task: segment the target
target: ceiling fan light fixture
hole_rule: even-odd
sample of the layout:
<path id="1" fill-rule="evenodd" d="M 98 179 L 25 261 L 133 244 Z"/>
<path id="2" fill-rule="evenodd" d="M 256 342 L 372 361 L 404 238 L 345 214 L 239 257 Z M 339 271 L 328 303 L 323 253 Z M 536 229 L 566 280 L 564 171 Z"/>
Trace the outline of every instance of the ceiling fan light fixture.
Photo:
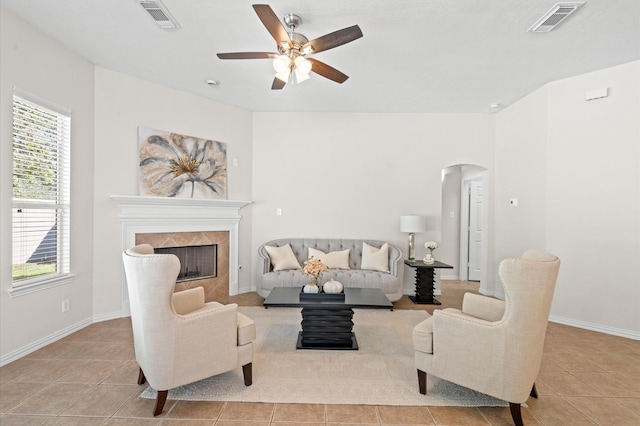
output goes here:
<path id="1" fill-rule="evenodd" d="M 265 4 L 253 4 L 252 6 L 258 17 L 276 43 L 277 52 L 243 52 L 217 53 L 219 59 L 272 59 L 272 64 L 276 72 L 271 88 L 273 90 L 281 90 L 291 79 L 299 83 L 308 79 L 311 71 L 323 77 L 340 84 L 345 82 L 349 77 L 335 68 L 315 59 L 307 59 L 306 56 L 338 47 L 363 37 L 362 31 L 357 24 L 316 38 L 310 41 L 307 37 L 295 31 L 296 27 L 301 23 L 300 17 L 291 13 L 284 17 L 284 26 L 270 6 Z M 295 79 L 291 75 L 295 73 Z"/>
<path id="2" fill-rule="evenodd" d="M 298 56 L 295 60 L 294 62 L 296 67 L 296 71 L 298 71 L 303 74 L 308 75 L 310 71 L 311 73 L 312 66 L 311 62 L 302 56 Z"/>
<path id="3" fill-rule="evenodd" d="M 288 83 L 290 72 L 291 71 L 287 70 L 285 71 L 276 73 L 275 77 L 285 83 Z"/>
<path id="4" fill-rule="evenodd" d="M 309 73 L 305 73 L 301 72 L 297 67 L 295 70 L 296 82 L 299 84 L 309 79 L 310 77 Z"/>
<path id="5" fill-rule="evenodd" d="M 287 72 L 287 75 L 290 71 L 291 65 L 291 61 L 289 57 L 285 55 L 281 55 L 276 57 L 273 61 L 273 65 L 274 69 L 277 73 L 282 73 Z"/>

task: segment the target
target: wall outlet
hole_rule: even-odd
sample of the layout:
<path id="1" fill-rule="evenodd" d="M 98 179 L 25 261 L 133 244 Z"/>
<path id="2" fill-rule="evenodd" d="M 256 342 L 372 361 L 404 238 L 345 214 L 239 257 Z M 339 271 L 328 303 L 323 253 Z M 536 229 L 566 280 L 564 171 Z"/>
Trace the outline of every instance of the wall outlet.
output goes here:
<path id="1" fill-rule="evenodd" d="M 69 299 L 65 299 L 63 300 L 62 301 L 62 313 L 69 311 L 70 307 L 70 303 Z"/>

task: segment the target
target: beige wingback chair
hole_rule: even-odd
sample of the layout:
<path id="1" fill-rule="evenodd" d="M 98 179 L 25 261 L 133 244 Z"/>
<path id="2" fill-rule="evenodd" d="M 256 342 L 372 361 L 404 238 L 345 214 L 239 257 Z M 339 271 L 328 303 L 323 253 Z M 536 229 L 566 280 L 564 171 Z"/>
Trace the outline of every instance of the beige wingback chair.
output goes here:
<path id="1" fill-rule="evenodd" d="M 522 425 L 520 404 L 525 402 L 529 395 L 536 397 L 535 382 L 539 371 L 549 313 L 559 268 L 561 262 L 556 256 L 535 250 L 528 250 L 518 259 L 504 259 L 499 266 L 499 274 L 504 285 L 505 301 L 469 293 L 464 296 L 462 310 L 452 309 L 436 310 L 432 316 L 416 326 L 413 332 L 413 338 L 420 393 L 425 394 L 427 386 L 426 375 L 430 374 L 448 381 L 509 402 L 512 416 L 516 425 Z"/>
<path id="2" fill-rule="evenodd" d="M 205 303 L 203 287 L 199 287 L 174 293 L 175 282 L 180 269 L 180 261 L 176 256 L 169 254 L 154 254 L 153 248 L 148 243 L 133 247 L 122 254 L 129 293 L 135 352 L 135 356 L 140 368 L 138 383 L 142 384 L 147 380 L 152 388 L 158 391 L 154 415 L 161 413 L 167 397 L 168 390 L 237 368 L 242 365 L 245 385 L 252 385 L 253 342 L 256 334 L 254 321 L 238 312 L 236 304 L 223 305 L 216 302 Z"/>

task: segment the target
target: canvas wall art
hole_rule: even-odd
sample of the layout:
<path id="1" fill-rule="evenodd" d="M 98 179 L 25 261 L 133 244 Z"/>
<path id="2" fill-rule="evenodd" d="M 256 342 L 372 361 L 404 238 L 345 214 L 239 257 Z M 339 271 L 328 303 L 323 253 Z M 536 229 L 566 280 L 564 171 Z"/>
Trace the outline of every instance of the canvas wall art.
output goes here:
<path id="1" fill-rule="evenodd" d="M 138 131 L 139 147 L 139 181 L 140 195 L 185 198 L 212 199 L 227 199 L 227 166 L 226 143 L 190 136 L 158 130 L 139 127 Z"/>

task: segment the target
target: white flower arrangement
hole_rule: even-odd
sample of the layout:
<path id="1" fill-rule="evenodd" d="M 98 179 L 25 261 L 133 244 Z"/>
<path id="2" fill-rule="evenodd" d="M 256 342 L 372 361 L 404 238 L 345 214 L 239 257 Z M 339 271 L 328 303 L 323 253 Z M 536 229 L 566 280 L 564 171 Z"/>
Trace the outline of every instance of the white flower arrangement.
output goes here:
<path id="1" fill-rule="evenodd" d="M 435 241 L 429 241 L 425 243 L 425 248 L 429 249 L 431 253 L 436 249 L 437 249 L 438 245 Z"/>

